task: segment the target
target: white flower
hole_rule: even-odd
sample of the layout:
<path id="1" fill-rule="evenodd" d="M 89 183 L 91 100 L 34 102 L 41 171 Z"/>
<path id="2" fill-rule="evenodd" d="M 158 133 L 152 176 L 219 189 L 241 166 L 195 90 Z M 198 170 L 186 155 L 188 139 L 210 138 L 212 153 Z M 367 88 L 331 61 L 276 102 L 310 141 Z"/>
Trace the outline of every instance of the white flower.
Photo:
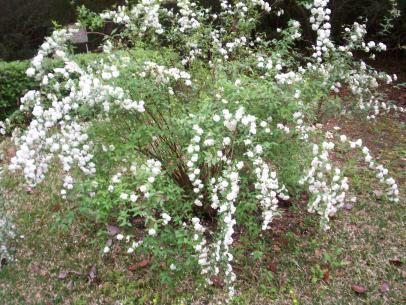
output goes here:
<path id="1" fill-rule="evenodd" d="M 148 234 L 151 236 L 155 236 L 157 232 L 156 231 L 154 228 L 150 228 L 148 231 Z"/>
<path id="2" fill-rule="evenodd" d="M 130 201 L 134 203 L 137 201 L 138 197 L 137 195 L 133 194 L 131 194 L 130 197 Z"/>
<path id="3" fill-rule="evenodd" d="M 120 199 L 125 200 L 129 199 L 128 198 L 128 194 L 126 193 L 121 193 L 120 195 Z"/>
<path id="4" fill-rule="evenodd" d="M 28 77 L 33 77 L 35 74 L 35 69 L 32 67 L 31 67 L 27 69 L 26 74 Z"/>
<path id="5" fill-rule="evenodd" d="M 236 164 L 237 169 L 241 170 L 242 169 L 244 165 L 243 161 L 241 161 Z"/>
<path id="6" fill-rule="evenodd" d="M 107 246 L 105 247 L 104 247 L 103 251 L 105 254 L 109 252 L 110 250 L 111 249 Z"/>
<path id="7" fill-rule="evenodd" d="M 340 141 L 343 143 L 347 141 L 347 136 L 345 135 L 341 135 L 340 137 Z"/>
<path id="8" fill-rule="evenodd" d="M 171 219 L 170 215 L 166 213 L 162 213 L 162 216 L 161 214 L 164 223 L 165 225 L 169 223 L 171 220 Z"/>
<path id="9" fill-rule="evenodd" d="M 119 234 L 116 236 L 117 240 L 121 241 L 122 239 L 123 241 L 124 236 L 121 234 Z"/>

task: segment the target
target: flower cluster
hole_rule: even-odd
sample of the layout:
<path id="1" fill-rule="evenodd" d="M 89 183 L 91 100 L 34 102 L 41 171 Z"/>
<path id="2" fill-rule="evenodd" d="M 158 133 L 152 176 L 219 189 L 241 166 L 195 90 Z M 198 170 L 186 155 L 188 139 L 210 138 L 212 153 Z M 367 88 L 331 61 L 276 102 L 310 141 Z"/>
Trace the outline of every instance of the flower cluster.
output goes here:
<path id="1" fill-rule="evenodd" d="M 151 76 L 155 78 L 156 82 L 159 83 L 169 84 L 171 80 L 177 81 L 182 80 L 187 87 L 192 85 L 191 77 L 189 73 L 185 71 L 182 71 L 177 68 L 168 68 L 150 61 L 144 62 L 144 67 L 143 71 L 138 74 L 142 77 Z"/>
<path id="2" fill-rule="evenodd" d="M 340 169 L 333 166 L 329 158 L 329 151 L 333 149 L 336 145 L 332 142 L 323 142 L 321 145 L 313 144 L 313 151 L 314 157 L 311 163 L 311 167 L 307 170 L 307 174 L 301 179 L 300 183 L 308 185 L 308 188 L 313 197 L 308 206 L 308 211 L 312 213 L 317 212 L 322 216 L 321 223 L 322 227 L 326 230 L 329 229 L 328 222 L 330 217 L 334 215 L 345 203 L 346 193 L 349 189 L 348 182 L 348 178 L 343 176 Z"/>
<path id="3" fill-rule="evenodd" d="M 200 27 L 200 22 L 197 20 L 196 3 L 192 3 L 188 0 L 182 0 L 177 2 L 177 6 L 179 7 L 179 12 L 180 16 L 177 21 L 179 25 L 179 31 L 182 33 L 186 32 L 189 30 L 194 30 Z"/>
<path id="4" fill-rule="evenodd" d="M 196 241 L 195 250 L 198 255 L 198 262 L 201 267 L 201 274 L 206 276 L 206 280 L 208 284 L 213 284 L 213 277 L 217 277 L 220 273 L 220 271 L 224 271 L 224 278 L 226 287 L 228 291 L 228 295 L 226 301 L 231 300 L 235 293 L 235 289 L 232 283 L 237 279 L 231 264 L 233 260 L 233 256 L 230 252 L 230 248 L 233 242 L 232 236 L 234 232 L 234 226 L 236 223 L 234 216 L 236 209 L 235 205 L 239 191 L 239 176 L 238 171 L 233 171 L 230 167 L 223 172 L 223 176 L 211 179 L 210 183 L 213 187 L 212 194 L 213 201 L 212 206 L 217 206 L 220 223 L 220 229 L 217 240 L 213 244 L 208 244 L 206 239 L 203 234 L 206 230 L 201 224 L 199 218 L 195 217 L 192 220 L 195 232 L 194 240 Z M 227 163 L 232 163 L 229 159 Z"/>
<path id="5" fill-rule="evenodd" d="M 144 36 L 146 33 L 151 32 L 155 34 L 164 34 L 164 29 L 159 18 L 159 14 L 162 9 L 160 5 L 161 0 L 142 0 L 137 4 L 130 9 L 126 6 L 118 6 L 117 11 L 107 11 L 100 14 L 100 17 L 105 20 L 111 20 L 116 23 L 125 25 L 130 31 L 135 32 L 140 36 Z"/>
<path id="6" fill-rule="evenodd" d="M 268 13 L 271 11 L 271 7 L 268 2 L 267 2 L 263 0 L 251 0 L 252 5 L 257 6 L 258 6 L 263 10 Z"/>
<path id="7" fill-rule="evenodd" d="M 351 149 L 359 148 L 364 156 L 364 161 L 368 164 L 368 168 L 376 172 L 376 178 L 378 178 L 381 184 L 383 184 L 386 188 L 386 192 L 389 200 L 395 202 L 399 202 L 399 191 L 396 182 L 393 178 L 389 176 L 388 171 L 383 165 L 377 163 L 372 157 L 368 148 L 368 147 L 362 145 L 362 141 L 363 140 L 359 139 L 355 141 L 351 141 L 346 135 L 340 135 L 340 141 L 349 145 Z"/>
<path id="8" fill-rule="evenodd" d="M 311 14 L 310 21 L 313 30 L 316 31 L 317 35 L 316 45 L 314 47 L 314 51 L 313 55 L 320 63 L 322 60 L 323 54 L 328 53 L 329 49 L 333 48 L 334 46 L 330 38 L 331 34 L 331 27 L 330 20 L 331 10 L 327 7 L 329 3 L 329 0 L 314 0 L 313 5 L 309 6 Z"/>

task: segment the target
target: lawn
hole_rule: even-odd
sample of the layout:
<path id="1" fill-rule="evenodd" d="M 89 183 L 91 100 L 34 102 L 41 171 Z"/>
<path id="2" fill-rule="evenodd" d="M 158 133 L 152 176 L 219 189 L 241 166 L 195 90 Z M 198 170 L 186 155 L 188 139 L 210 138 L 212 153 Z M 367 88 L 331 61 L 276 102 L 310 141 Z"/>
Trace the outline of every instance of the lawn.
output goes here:
<path id="1" fill-rule="evenodd" d="M 358 198 L 357 203 L 347 206 L 332 219 L 332 227 L 328 234 L 318 229 L 318 217 L 306 212 L 304 198 L 283 209 L 283 216 L 273 222 L 271 229 L 255 240 L 239 239 L 235 242 L 235 260 L 234 267 L 238 275 L 238 293 L 232 304 L 404 304 L 406 300 L 406 215 L 405 211 L 406 177 L 406 129 L 404 118 L 386 117 L 373 122 L 353 119 L 326 122 L 325 127 L 342 126 L 347 134 L 355 138 L 361 137 L 374 154 L 394 175 L 398 182 L 401 192 L 401 200 L 397 205 L 381 199 L 382 193 L 375 190 L 375 178 L 361 166 L 354 166 L 359 155 L 339 150 L 335 156 L 336 162 L 342 163 Z M 149 270 L 149 264 L 155 263 L 152 258 L 138 257 L 128 258 L 116 245 L 111 256 L 102 256 L 101 246 L 106 237 L 103 228 L 81 220 L 77 205 L 66 206 L 58 200 L 58 185 L 43 184 L 32 190 L 21 191 L 22 178 L 15 176 L 4 176 L 2 183 L 1 203 L 5 204 L 13 214 L 20 238 L 15 240 L 16 261 L 3 266 L 0 275 L 0 298 L 3 304 L 183 304 L 207 304 L 204 294 L 195 294 L 193 280 L 187 277 L 180 286 L 171 291 L 161 284 L 158 276 Z M 6 140 L 2 145 L 6 162 L 13 152 L 12 146 Z M 222 283 L 218 282 L 217 289 L 221 294 Z M 55 170 L 50 175 L 59 175 Z M 162 263 L 162 269 L 168 268 Z"/>

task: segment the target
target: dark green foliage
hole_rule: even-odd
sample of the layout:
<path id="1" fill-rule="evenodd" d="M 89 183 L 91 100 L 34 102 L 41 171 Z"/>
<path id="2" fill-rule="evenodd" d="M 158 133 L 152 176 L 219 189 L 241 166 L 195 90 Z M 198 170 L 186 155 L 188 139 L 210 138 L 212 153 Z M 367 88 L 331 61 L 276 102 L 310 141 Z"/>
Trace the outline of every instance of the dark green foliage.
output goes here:
<path id="1" fill-rule="evenodd" d="M 27 90 L 35 88 L 35 81 L 32 79 L 27 77 L 25 72 L 29 65 L 29 61 L 16 61 L 7 63 L 5 62 L 0 62 L 0 120 L 3 120 L 17 110 L 19 105 L 19 99 Z"/>
<path id="2" fill-rule="evenodd" d="M 20 102 L 20 98 L 29 90 L 32 90 L 38 88 L 38 82 L 33 79 L 26 76 L 26 71 L 30 64 L 30 60 L 23 60 L 25 61 L 0 62 L 0 121 L 4 120 L 8 118 L 12 121 L 13 125 L 21 125 L 26 120 L 18 110 Z M 92 54 L 87 54 L 77 55 L 77 61 L 81 66 L 88 63 L 93 60 L 97 54 Z M 57 62 L 53 61 L 50 61 L 51 66 L 57 66 Z"/>

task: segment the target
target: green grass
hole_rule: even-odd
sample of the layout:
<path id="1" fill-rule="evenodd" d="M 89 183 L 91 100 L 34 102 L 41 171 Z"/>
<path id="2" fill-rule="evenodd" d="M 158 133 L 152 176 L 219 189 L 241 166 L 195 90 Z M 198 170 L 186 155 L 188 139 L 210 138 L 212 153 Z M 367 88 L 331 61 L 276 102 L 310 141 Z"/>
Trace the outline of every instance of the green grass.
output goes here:
<path id="1" fill-rule="evenodd" d="M 332 219 L 331 230 L 326 233 L 318 230 L 318 218 L 305 212 L 304 203 L 299 202 L 285 212 L 283 217 L 274 222 L 271 230 L 255 240 L 241 238 L 235 245 L 236 257 L 234 265 L 238 278 L 236 304 L 405 304 L 406 222 L 405 203 L 406 185 L 406 132 L 404 124 L 388 119 L 382 119 L 377 123 L 371 123 L 351 121 L 343 132 L 355 137 L 363 137 L 373 153 L 390 171 L 397 180 L 401 191 L 401 203 L 393 204 L 374 197 L 373 191 L 378 185 L 372 175 L 359 166 L 354 170 L 358 155 L 343 152 L 337 156 L 339 160 L 347 160 L 343 167 L 352 180 L 351 187 L 358 196 L 358 201 L 350 211 L 342 210 Z M 58 185 L 41 185 L 30 193 L 21 188 L 21 178 L 9 176 L 2 181 L 1 200 L 6 200 L 15 210 L 14 220 L 20 235 L 25 235 L 15 243 L 17 261 L 8 265 L 0 271 L 0 298 L 2 304 L 115 304 L 118 300 L 125 304 L 182 304 L 203 304 L 204 294 L 195 295 L 193 279 L 188 278 L 171 294 L 160 282 L 158 277 L 146 268 L 132 272 L 127 269 L 133 262 L 118 250 L 112 256 L 104 257 L 99 253 L 105 237 L 97 233 L 104 229 L 83 219 L 70 217 L 76 208 L 75 203 L 63 204 L 57 198 Z M 361 284 L 368 289 L 366 293 L 358 294 L 351 289 L 352 284 Z M 96 266 L 98 274 L 96 280 L 90 281 L 88 276 L 92 266 Z M 83 275 L 70 274 L 63 279 L 57 279 L 61 271 L 79 272 Z M 390 287 L 388 292 L 382 293 L 379 288 L 385 281 Z M 54 172 L 49 179 L 56 182 L 58 174 Z"/>

